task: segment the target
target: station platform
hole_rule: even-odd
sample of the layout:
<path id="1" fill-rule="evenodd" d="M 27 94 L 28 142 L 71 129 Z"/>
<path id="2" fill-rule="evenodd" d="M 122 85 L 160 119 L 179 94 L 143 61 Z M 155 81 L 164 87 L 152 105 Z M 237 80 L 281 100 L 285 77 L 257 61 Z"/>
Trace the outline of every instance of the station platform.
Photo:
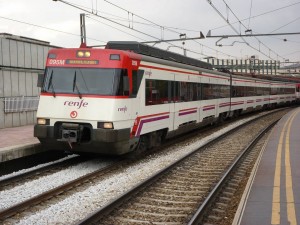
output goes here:
<path id="1" fill-rule="evenodd" d="M 248 182 L 246 190 L 243 195 L 243 199 L 240 204 L 234 220 L 233 224 L 246 225 L 256 225 L 261 224 L 266 225 L 270 224 L 293 225 L 300 224 L 300 108 L 298 107 L 287 114 L 278 122 L 273 129 L 254 169 Z"/>
<path id="2" fill-rule="evenodd" d="M 0 129 L 0 163 L 6 161 L 26 156 L 34 154 L 42 151 L 39 140 L 33 136 L 33 130 L 34 126 L 32 125 L 29 125 L 25 126 Z"/>

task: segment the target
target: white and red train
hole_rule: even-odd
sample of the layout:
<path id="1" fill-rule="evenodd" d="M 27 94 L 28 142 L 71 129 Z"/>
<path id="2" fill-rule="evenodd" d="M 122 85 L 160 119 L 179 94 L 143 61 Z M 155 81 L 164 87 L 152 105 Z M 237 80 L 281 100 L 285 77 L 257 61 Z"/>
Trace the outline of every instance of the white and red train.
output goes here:
<path id="1" fill-rule="evenodd" d="M 232 75 L 213 70 L 210 64 L 135 42 L 109 42 L 105 49 L 85 48 L 63 49 L 54 49 L 49 51 L 44 75 L 38 77 L 41 89 L 40 100 L 37 113 L 37 123 L 34 128 L 34 136 L 38 138 L 43 146 L 48 149 L 64 150 L 71 149 L 75 152 L 88 152 L 118 155 L 132 151 L 138 148 L 145 149 L 159 145 L 163 139 L 172 137 L 207 124 L 246 112 L 294 102 L 296 98 L 296 87 L 295 83 L 273 81 Z"/>

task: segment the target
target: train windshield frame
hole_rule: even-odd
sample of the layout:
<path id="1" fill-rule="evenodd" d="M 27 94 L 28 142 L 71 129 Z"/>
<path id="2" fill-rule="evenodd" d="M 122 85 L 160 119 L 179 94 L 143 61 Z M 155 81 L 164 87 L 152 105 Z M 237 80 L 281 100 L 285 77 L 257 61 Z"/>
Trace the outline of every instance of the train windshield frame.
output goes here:
<path id="1" fill-rule="evenodd" d="M 112 68 L 97 68 L 61 67 L 47 67 L 45 73 L 44 83 L 42 88 L 42 92 L 54 93 L 79 94 L 79 95 L 86 94 L 96 95 L 113 96 L 127 96 L 129 93 L 128 73 L 126 69 Z"/>

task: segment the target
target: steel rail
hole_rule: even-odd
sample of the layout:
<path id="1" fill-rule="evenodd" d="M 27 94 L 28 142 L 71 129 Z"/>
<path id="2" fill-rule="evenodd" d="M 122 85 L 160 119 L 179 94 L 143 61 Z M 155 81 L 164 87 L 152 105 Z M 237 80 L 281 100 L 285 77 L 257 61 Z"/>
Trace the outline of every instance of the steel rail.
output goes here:
<path id="1" fill-rule="evenodd" d="M 128 161 L 122 159 L 120 164 L 120 159 L 112 164 L 93 172 L 66 183 L 62 185 L 45 192 L 41 194 L 10 207 L 0 211 L 0 221 L 4 220 L 9 217 L 15 214 L 41 202 L 47 200 L 64 192 L 67 190 L 73 189 L 81 184 L 86 182 L 96 177 L 100 176 L 113 170 L 118 168 L 123 165 Z"/>
<path id="2" fill-rule="evenodd" d="M 202 204 L 200 206 L 194 215 L 190 220 L 187 225 L 195 225 L 200 223 L 203 219 L 207 210 L 213 202 L 218 194 L 221 190 L 224 185 L 228 180 L 229 177 L 238 165 L 242 160 L 246 153 L 250 151 L 255 145 L 264 135 L 267 132 L 280 120 L 277 120 L 271 124 L 254 137 L 252 141 L 244 149 L 241 153 L 235 160 L 231 166 L 228 169 L 220 180 L 209 194 Z"/>
<path id="3" fill-rule="evenodd" d="M 1 188 L 10 184 L 14 182 L 18 182 L 18 181 L 27 179 L 35 175 L 42 173 L 48 172 L 48 171 L 53 169 L 56 167 L 62 167 L 76 164 L 86 161 L 86 159 L 83 159 L 79 156 L 75 156 L 77 157 L 67 159 L 63 161 L 58 162 L 39 168 L 34 169 L 17 175 L 0 180 L 0 186 Z"/>
<path id="4" fill-rule="evenodd" d="M 191 152 L 176 161 L 165 168 L 159 171 L 155 174 L 142 182 L 123 194 L 102 207 L 98 210 L 88 216 L 75 224 L 79 225 L 96 224 L 99 219 L 104 217 L 110 213 L 116 208 L 128 200 L 134 195 L 138 193 L 153 183 L 166 173 L 174 168 L 179 164 L 196 153 L 204 149 L 225 137 L 244 127 L 253 122 L 270 115 L 281 110 L 275 110 L 270 113 L 257 117 L 242 124 L 230 130 L 223 134 L 208 141 L 202 146 L 194 151 Z"/>

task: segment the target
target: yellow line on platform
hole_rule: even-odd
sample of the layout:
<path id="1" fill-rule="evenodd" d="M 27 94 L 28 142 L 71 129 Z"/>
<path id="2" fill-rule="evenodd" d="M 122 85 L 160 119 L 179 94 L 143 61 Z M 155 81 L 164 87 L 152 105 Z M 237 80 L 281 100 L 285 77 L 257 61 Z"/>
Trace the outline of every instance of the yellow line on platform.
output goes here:
<path id="1" fill-rule="evenodd" d="M 290 223 L 290 225 L 297 225 L 296 215 L 295 210 L 294 196 L 293 192 L 292 177 L 290 159 L 290 135 L 291 125 L 296 115 L 299 111 L 297 111 L 297 113 L 293 115 L 293 116 L 290 122 L 289 123 L 286 136 L 285 145 L 285 161 L 286 181 L 286 188 L 287 208 L 287 212 L 288 220 Z"/>
<path id="2" fill-rule="evenodd" d="M 274 179 L 273 195 L 272 208 L 272 213 L 271 224 L 280 224 L 280 190 L 281 168 L 281 159 L 283 144 L 284 136 L 287 126 L 288 126 L 287 134 L 285 138 L 285 155 L 286 187 L 287 209 L 288 219 L 291 225 L 297 225 L 296 218 L 294 200 L 292 185 L 292 180 L 290 162 L 290 153 L 289 146 L 290 130 L 292 122 L 299 111 L 295 111 L 289 118 L 286 122 L 281 132 L 277 150 L 275 170 Z"/>
<path id="3" fill-rule="evenodd" d="M 274 180 L 273 192 L 272 211 L 272 217 L 271 224 L 280 224 L 280 187 L 281 167 L 281 163 L 282 145 L 284 133 L 287 123 L 287 121 L 281 132 L 281 133 L 278 145 L 276 159 L 275 169 Z"/>

